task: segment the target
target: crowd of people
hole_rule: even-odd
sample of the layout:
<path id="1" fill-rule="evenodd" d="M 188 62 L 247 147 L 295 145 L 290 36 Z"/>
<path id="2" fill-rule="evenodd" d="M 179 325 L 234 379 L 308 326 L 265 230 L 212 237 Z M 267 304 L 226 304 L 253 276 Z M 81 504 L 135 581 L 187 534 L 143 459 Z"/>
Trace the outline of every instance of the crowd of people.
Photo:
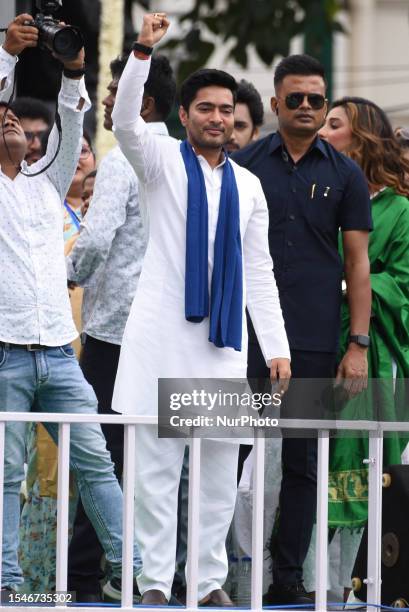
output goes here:
<path id="1" fill-rule="evenodd" d="M 158 415 L 158 379 L 249 379 L 253 392 L 275 387 L 283 398 L 280 417 L 316 414 L 315 400 L 289 379 L 333 380 L 345 393 L 344 416 L 356 417 L 354 399 L 364 391 L 370 378 L 409 378 L 409 133 L 402 127 L 395 134 L 384 111 L 370 100 L 349 96 L 328 104 L 324 69 L 317 60 L 306 55 L 287 56 L 276 66 L 271 107 L 277 118 L 278 131 L 260 138 L 264 110 L 260 95 L 252 84 L 215 68 L 196 71 L 183 82 L 179 92 L 179 119 L 187 134 L 182 143 L 169 135 L 166 123 L 176 99 L 176 80 L 166 55 L 151 52 L 167 33 L 169 22 L 165 13 L 145 14 L 131 55 L 113 59 L 105 106 L 104 129 L 113 131 L 118 143 L 97 165 L 91 139 L 83 129 L 83 118 L 90 105 L 84 81 L 84 50 L 64 64 L 56 124 L 44 103 L 30 98 L 11 99 L 17 55 L 39 42 L 31 15 L 19 15 L 9 26 L 0 55 L 0 171 L 2 215 L 0 249 L 3 273 L 0 306 L 0 398 L 2 411 Z M 70 544 L 68 558 L 68 588 L 79 602 L 120 601 L 122 580 L 122 516 L 123 426 L 81 423 L 71 425 Z M 6 425 L 1 599 L 4 604 L 17 589 L 42 594 L 55 590 L 56 487 L 58 430 L 55 424 L 11 422 Z M 134 600 L 147 606 L 185 603 L 187 440 L 182 437 L 160 438 L 152 425 L 136 426 Z M 305 589 L 303 571 L 312 541 L 316 510 L 317 439 L 298 431 L 282 436 L 280 505 L 271 540 L 272 576 L 263 600 L 266 605 L 312 605 L 314 588 Z M 198 603 L 211 608 L 234 605 L 224 585 L 229 571 L 226 544 L 235 509 L 238 481 L 252 445 L 207 437 L 201 443 Z M 331 440 L 329 475 L 329 528 L 340 531 L 349 554 L 344 574 L 349 576 L 367 517 L 367 437 L 339 436 Z M 400 464 L 408 440 L 397 434 L 385 439 L 384 464 Z M 406 407 L 391 388 L 388 419 L 404 420 Z M 345 600 L 350 586 L 344 578 Z"/>

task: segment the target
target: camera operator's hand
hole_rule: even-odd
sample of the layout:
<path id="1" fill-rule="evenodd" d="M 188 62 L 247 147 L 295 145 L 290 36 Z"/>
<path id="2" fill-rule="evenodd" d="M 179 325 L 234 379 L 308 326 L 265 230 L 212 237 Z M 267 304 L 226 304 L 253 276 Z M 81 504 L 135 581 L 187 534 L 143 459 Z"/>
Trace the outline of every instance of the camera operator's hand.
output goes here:
<path id="1" fill-rule="evenodd" d="M 170 23 L 165 13 L 156 13 L 152 14 L 146 14 L 143 19 L 141 30 L 138 37 L 137 42 L 146 46 L 152 47 L 161 40 L 168 30 Z"/>
<path id="2" fill-rule="evenodd" d="M 6 37 L 3 47 L 10 55 L 19 55 L 26 47 L 36 47 L 38 40 L 38 29 L 35 27 L 24 24 L 28 22 L 33 22 L 33 17 L 28 14 L 21 14 L 15 18 L 13 22 L 10 23 L 7 30 Z"/>
<path id="3" fill-rule="evenodd" d="M 67 60 L 55 55 L 56 58 L 63 63 L 64 67 L 65 68 L 69 70 L 79 70 L 83 68 L 84 68 L 85 60 L 85 55 L 84 48 L 82 48 L 79 52 L 76 58 L 71 60 Z"/>

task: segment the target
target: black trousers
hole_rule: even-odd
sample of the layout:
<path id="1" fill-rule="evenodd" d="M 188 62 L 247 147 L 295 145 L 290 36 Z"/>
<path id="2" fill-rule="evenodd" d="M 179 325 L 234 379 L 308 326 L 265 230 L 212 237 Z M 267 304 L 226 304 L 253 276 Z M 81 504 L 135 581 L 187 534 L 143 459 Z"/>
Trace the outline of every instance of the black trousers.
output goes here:
<path id="1" fill-rule="evenodd" d="M 100 544 L 95 531 L 85 513 L 81 500 L 79 503 L 73 529 L 73 534 L 68 553 L 68 590 L 86 593 L 100 593 L 100 585 L 99 581 L 103 577 L 100 566 L 103 550 Z M 87 335 L 80 359 L 80 365 L 86 379 L 92 386 L 98 399 L 98 411 L 102 414 L 116 414 L 111 409 L 112 398 L 120 351 L 120 346 L 98 340 Z M 122 478 L 123 464 L 123 425 L 101 424 L 115 468 L 115 472 L 119 482 Z"/>
<path id="2" fill-rule="evenodd" d="M 302 567 L 309 547 L 316 511 L 317 459 L 317 441 L 315 437 L 283 437 L 282 450 L 282 478 L 280 496 L 280 513 L 278 529 L 275 535 L 272 548 L 273 556 L 273 583 L 282 585 L 295 584 L 302 581 Z M 336 353 L 291 350 L 291 366 L 293 378 L 316 379 L 333 378 L 336 364 Z M 269 379 L 269 373 L 258 344 L 250 342 L 248 360 L 248 378 L 259 378 L 261 384 L 264 377 Z"/>

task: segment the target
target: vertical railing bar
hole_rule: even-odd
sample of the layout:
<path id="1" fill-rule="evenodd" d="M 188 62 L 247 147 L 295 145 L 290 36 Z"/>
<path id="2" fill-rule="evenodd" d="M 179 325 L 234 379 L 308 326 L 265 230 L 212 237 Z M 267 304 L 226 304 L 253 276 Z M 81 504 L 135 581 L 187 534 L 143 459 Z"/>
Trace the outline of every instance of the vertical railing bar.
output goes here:
<path id="1" fill-rule="evenodd" d="M 252 558 L 251 581 L 251 610 L 262 610 L 262 601 L 264 546 L 264 475 L 265 453 L 265 441 L 264 432 L 260 429 L 255 430 L 254 449 L 253 486 L 252 534 Z"/>
<path id="2" fill-rule="evenodd" d="M 3 506 L 4 484 L 4 463 L 5 441 L 5 428 L 6 424 L 4 421 L 0 423 L 0 561 L 2 560 L 2 551 L 3 529 Z M 1 589 L 2 575 L 1 571 L 2 569 L 2 563 L 0 562 L 0 587 Z"/>
<path id="3" fill-rule="evenodd" d="M 200 506 L 200 460 L 201 442 L 200 438 L 192 437 L 189 452 L 189 477 L 188 500 L 188 531 L 187 554 L 186 577 L 187 584 L 186 607 L 196 609 L 198 605 L 198 577 L 199 555 Z"/>
<path id="4" fill-rule="evenodd" d="M 57 517 L 56 562 L 56 591 L 66 592 L 67 588 L 68 543 L 68 525 L 69 503 L 69 481 L 70 459 L 70 423 L 59 423 L 58 430 L 58 476 L 57 499 Z"/>
<path id="5" fill-rule="evenodd" d="M 317 473 L 317 516 L 316 559 L 315 571 L 316 581 L 315 589 L 316 593 L 315 610 L 323 612 L 327 609 L 327 581 L 328 567 L 327 563 L 328 555 L 328 490 L 329 448 L 329 430 L 323 430 L 318 432 L 318 450 Z"/>
<path id="6" fill-rule="evenodd" d="M 122 558 L 122 599 L 121 603 L 122 607 L 132 607 L 133 603 L 133 562 L 134 540 L 134 508 L 135 502 L 134 498 L 135 484 L 135 468 L 136 460 L 135 456 L 136 436 L 136 425 L 130 425 L 128 424 L 124 426 L 124 454 L 123 477 L 123 535 Z"/>
<path id="7" fill-rule="evenodd" d="M 383 461 L 383 441 L 382 432 L 369 432 L 368 491 L 368 545 L 367 578 L 367 601 L 375 605 L 367 607 L 368 612 L 376 612 L 381 600 L 381 551 L 382 529 L 382 483 Z"/>
<path id="8" fill-rule="evenodd" d="M 367 601 L 373 604 L 367 608 L 368 612 L 377 612 L 376 606 L 380 606 L 381 580 L 382 491 L 383 441 L 382 430 L 369 431 L 368 524 L 368 568 Z M 56 569 L 56 591 L 67 591 L 68 526 L 70 423 L 59 422 L 57 526 Z M 199 538 L 198 520 L 200 504 L 200 439 L 193 439 L 190 451 L 189 508 L 187 578 L 187 609 L 197 610 Z M 322 430 L 318 443 L 317 527 L 316 596 L 316 610 L 326 610 L 327 555 L 322 552 L 327 550 L 327 529 L 328 507 L 324 508 L 324 489 L 328 492 L 328 461 L 329 439 L 328 430 Z M 129 460 L 124 472 L 124 497 L 131 495 L 131 490 L 126 491 L 126 484 L 129 479 L 132 490 L 132 501 L 124 504 L 124 540 L 123 561 L 124 567 L 133 566 L 133 508 L 134 482 L 125 475 L 134 473 L 134 453 L 124 451 Z M 2 550 L 2 541 L 4 478 L 4 463 L 5 421 L 0 421 L 0 559 Z M 253 535 L 252 549 L 253 559 L 252 586 L 252 610 L 260 610 L 260 592 L 258 581 L 258 549 Z M 264 467 L 264 460 L 259 455 L 262 445 L 264 450 L 264 439 L 255 441 L 255 470 L 253 524 L 253 534 L 257 532 L 261 524 L 254 531 L 254 523 L 259 502 L 258 493 L 260 482 L 257 475 L 260 471 L 261 460 Z M 127 579 L 125 574 L 123 583 L 122 610 L 132 610 L 132 592 L 130 597 L 131 601 L 125 604 L 125 595 L 129 597 Z M 129 425 L 134 431 L 126 433 L 125 447 L 134 448 L 135 439 L 135 425 Z M 129 527 L 130 519 L 125 516 L 126 507 L 132 516 L 132 522 Z M 325 454 L 327 458 L 327 469 L 323 472 Z M 1 585 L 1 563 L 0 565 L 0 587 Z M 56 609 L 65 609 L 63 605 Z M 132 586 L 133 580 L 128 579 Z"/>

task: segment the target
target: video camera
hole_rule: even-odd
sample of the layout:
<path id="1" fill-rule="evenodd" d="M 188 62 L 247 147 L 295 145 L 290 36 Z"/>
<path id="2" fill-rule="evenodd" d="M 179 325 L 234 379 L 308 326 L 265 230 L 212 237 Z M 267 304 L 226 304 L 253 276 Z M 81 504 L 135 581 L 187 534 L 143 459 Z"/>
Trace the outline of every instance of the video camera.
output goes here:
<path id="1" fill-rule="evenodd" d="M 36 27 L 39 32 L 39 47 L 50 51 L 57 55 L 64 60 L 70 60 L 75 58 L 84 44 L 82 35 L 79 29 L 73 26 L 63 25 L 53 17 L 61 7 L 63 0 L 36 0 L 36 6 L 39 12 L 32 23 L 26 24 Z"/>

